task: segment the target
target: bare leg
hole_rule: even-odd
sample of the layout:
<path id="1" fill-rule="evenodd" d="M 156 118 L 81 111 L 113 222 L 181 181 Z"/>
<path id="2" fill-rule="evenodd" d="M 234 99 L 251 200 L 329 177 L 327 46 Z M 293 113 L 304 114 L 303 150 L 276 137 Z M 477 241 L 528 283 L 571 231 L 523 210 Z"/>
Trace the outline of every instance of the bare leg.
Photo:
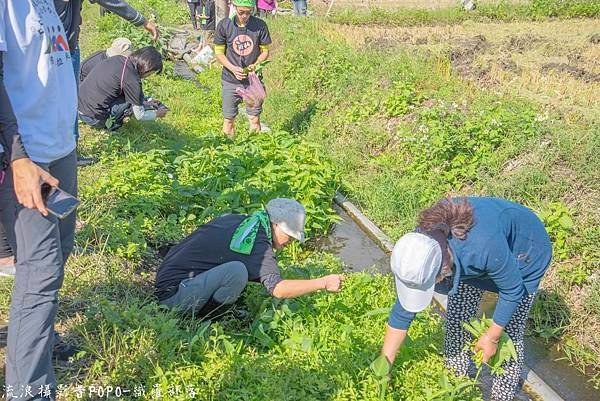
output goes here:
<path id="1" fill-rule="evenodd" d="M 250 116 L 249 114 L 248 119 L 250 123 L 250 127 L 251 131 L 255 131 L 260 132 L 261 130 L 260 120 L 260 116 Z"/>
<path id="2" fill-rule="evenodd" d="M 233 119 L 229 119 L 225 118 L 223 124 L 223 131 L 225 135 L 232 139 L 234 138 L 235 134 L 234 129 L 235 131 L 235 120 Z"/>
<path id="3" fill-rule="evenodd" d="M 14 263 L 14 258 L 13 256 L 9 256 L 9 257 L 0 258 L 0 265 L 13 265 Z"/>

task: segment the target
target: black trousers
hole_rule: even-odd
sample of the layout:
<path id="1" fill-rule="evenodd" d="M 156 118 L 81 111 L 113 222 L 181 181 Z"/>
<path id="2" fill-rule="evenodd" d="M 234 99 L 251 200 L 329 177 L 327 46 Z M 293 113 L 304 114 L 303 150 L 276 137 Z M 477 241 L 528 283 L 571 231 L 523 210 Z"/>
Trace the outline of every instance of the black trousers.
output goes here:
<path id="1" fill-rule="evenodd" d="M 215 5 L 214 0 L 201 0 L 199 1 L 188 2 L 188 6 L 189 8 L 191 21 L 194 29 L 197 29 L 197 22 L 196 17 L 203 14 L 208 17 L 203 25 L 201 22 L 202 29 L 207 30 L 215 30 Z"/>
<path id="2" fill-rule="evenodd" d="M 13 252 L 8 240 L 6 231 L 3 224 L 0 221 L 0 258 L 3 258 L 10 257 L 14 256 Z"/>
<path id="3" fill-rule="evenodd" d="M 188 1 L 188 6 L 189 8 L 191 21 L 194 28 L 195 29 L 197 29 L 197 21 L 196 17 L 202 14 L 203 1 L 199 0 L 201 1 Z"/>

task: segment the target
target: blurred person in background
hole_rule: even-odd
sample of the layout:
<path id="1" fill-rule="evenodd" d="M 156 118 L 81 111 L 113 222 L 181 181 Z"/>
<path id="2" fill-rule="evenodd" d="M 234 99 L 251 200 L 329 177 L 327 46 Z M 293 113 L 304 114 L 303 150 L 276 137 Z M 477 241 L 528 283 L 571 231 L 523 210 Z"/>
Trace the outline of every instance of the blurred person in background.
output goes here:
<path id="1" fill-rule="evenodd" d="M 293 6 L 293 11 L 294 15 L 299 16 L 307 16 L 307 0 L 292 0 Z"/>
<path id="2" fill-rule="evenodd" d="M 262 18 L 266 18 L 272 16 L 274 11 L 277 9 L 277 1 L 275 0 L 258 0 L 257 3 L 257 8 L 259 13 L 259 17 Z"/>

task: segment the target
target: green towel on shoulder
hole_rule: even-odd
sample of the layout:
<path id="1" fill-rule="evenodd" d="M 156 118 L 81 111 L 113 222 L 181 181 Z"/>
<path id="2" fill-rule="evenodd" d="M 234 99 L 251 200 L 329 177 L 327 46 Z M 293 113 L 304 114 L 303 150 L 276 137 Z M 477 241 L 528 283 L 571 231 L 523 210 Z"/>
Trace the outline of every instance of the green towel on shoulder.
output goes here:
<path id="1" fill-rule="evenodd" d="M 230 250 L 243 254 L 248 255 L 252 252 L 258 231 L 261 224 L 265 231 L 269 240 L 272 240 L 272 236 L 270 222 L 267 212 L 265 210 L 261 210 L 254 213 L 242 221 L 232 236 L 230 244 Z"/>

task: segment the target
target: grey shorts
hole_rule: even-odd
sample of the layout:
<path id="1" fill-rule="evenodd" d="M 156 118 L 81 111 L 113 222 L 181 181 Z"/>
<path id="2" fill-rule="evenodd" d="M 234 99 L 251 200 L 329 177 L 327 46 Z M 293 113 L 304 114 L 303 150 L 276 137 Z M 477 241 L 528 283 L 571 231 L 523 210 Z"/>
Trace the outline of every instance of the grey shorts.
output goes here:
<path id="1" fill-rule="evenodd" d="M 233 119 L 237 116 L 238 112 L 238 108 L 239 104 L 243 102 L 242 97 L 237 94 L 235 90 L 238 87 L 244 87 L 243 83 L 235 84 L 222 80 L 222 109 L 223 117 L 227 119 Z M 249 116 L 259 116 L 262 112 L 262 106 L 251 108 L 247 106 L 246 111 Z"/>

